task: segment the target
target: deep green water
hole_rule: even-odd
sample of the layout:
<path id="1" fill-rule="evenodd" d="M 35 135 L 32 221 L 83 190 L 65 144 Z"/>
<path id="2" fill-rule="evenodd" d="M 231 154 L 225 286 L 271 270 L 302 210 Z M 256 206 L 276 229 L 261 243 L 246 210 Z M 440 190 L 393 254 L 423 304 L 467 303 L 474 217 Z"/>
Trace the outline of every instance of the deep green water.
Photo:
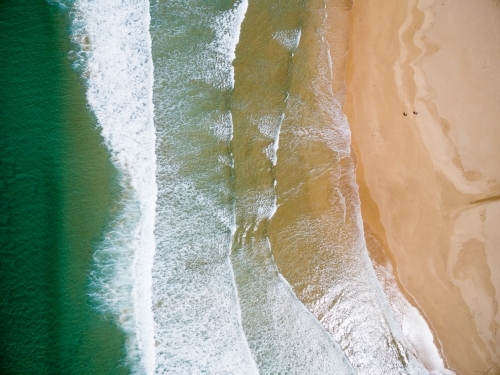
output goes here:
<path id="1" fill-rule="evenodd" d="M 112 320 L 99 313 L 88 296 L 88 279 L 93 250 L 100 239 L 110 217 L 108 210 L 118 192 L 116 175 L 93 118 L 86 108 L 84 89 L 66 56 L 69 50 L 67 14 L 43 0 L 1 0 L 0 5 L 0 293 L 0 374 L 124 374 L 130 372 L 125 365 L 125 337 Z"/>

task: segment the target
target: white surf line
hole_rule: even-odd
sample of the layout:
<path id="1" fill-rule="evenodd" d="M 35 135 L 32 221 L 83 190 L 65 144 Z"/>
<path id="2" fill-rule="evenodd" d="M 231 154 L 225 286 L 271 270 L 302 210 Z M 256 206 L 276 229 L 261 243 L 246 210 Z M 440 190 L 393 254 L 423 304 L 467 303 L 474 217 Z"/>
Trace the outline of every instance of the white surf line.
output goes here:
<path id="1" fill-rule="evenodd" d="M 234 227 L 234 211 L 229 173 L 234 162 L 228 148 L 233 132 L 230 112 L 223 106 L 211 107 L 206 104 L 226 99 L 235 82 L 232 63 L 242 21 L 248 4 L 239 0 L 232 6 L 225 4 L 225 10 L 219 10 L 219 6 L 199 0 L 172 0 L 152 4 L 152 28 L 155 75 L 154 101 L 157 126 L 157 179 L 160 193 L 158 197 L 156 234 L 157 248 L 153 270 L 153 292 L 155 331 L 157 346 L 156 373 L 192 374 L 196 373 L 217 374 L 259 374 L 243 331 L 234 275 L 229 258 Z M 210 31 L 200 36 L 199 30 Z"/>
<path id="2" fill-rule="evenodd" d="M 152 93 L 153 81 L 153 67 L 151 53 L 149 2 L 145 0 L 78 0 L 64 4 L 70 9 L 73 42 L 79 46 L 79 51 L 73 51 L 76 67 L 81 69 L 87 85 L 87 101 L 96 118 L 106 145 L 111 153 L 111 160 L 119 172 L 125 198 L 125 206 L 112 224 L 112 230 L 94 256 L 96 270 L 93 274 L 94 293 L 103 308 L 116 316 L 118 323 L 128 336 L 127 347 L 129 360 L 134 373 L 154 374 L 155 365 L 154 325 L 151 306 L 152 294 L 152 280 L 151 271 L 155 249 L 154 226 L 157 191 L 155 172 L 156 164 Z"/>

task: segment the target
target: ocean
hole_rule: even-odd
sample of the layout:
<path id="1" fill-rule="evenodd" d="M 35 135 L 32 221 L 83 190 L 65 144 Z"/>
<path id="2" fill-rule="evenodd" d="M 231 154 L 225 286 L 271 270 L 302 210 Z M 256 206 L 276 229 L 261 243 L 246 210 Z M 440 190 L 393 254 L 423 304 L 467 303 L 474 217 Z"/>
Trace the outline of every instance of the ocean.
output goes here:
<path id="1" fill-rule="evenodd" d="M 348 45 L 340 39 L 334 47 L 327 42 L 328 18 L 336 17 L 334 3 L 347 7 L 349 2 L 316 0 L 103 0 L 5 1 L 0 4 L 2 68 L 0 75 L 2 143 L 0 150 L 1 174 L 1 274 L 0 373 L 11 374 L 428 374 L 402 330 L 378 281 L 366 249 L 348 127 L 343 109 L 342 73 L 329 51 L 347 52 Z M 348 30 L 348 22 L 335 22 L 339 30 Z"/>
<path id="2" fill-rule="evenodd" d="M 2 1 L 0 5 L 1 51 L 0 95 L 1 99 L 1 145 L 0 149 L 1 177 L 0 296 L 0 374 L 50 374 L 129 373 L 124 345 L 127 337 L 112 319 L 102 314 L 89 294 L 89 282 L 94 250 L 102 240 L 103 233 L 112 219 L 110 208 L 117 205 L 120 192 L 116 169 L 111 162 L 94 117 L 87 108 L 84 84 L 67 57 L 70 47 L 68 36 L 69 20 L 58 8 L 43 1 Z"/>

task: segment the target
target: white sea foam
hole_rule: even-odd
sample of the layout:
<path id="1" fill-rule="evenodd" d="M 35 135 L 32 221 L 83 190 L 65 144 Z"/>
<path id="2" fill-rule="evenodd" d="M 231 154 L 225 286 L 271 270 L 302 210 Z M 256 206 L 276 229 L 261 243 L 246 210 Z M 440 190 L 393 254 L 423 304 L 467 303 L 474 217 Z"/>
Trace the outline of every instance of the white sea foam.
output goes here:
<path id="1" fill-rule="evenodd" d="M 151 268 L 155 249 L 154 226 L 157 189 L 155 177 L 155 135 L 152 98 L 153 74 L 149 28 L 149 3 L 145 0 L 124 1 L 120 0 L 76 0 L 66 4 L 70 9 L 72 38 L 76 48 L 69 56 L 86 80 L 88 104 L 95 115 L 106 145 L 110 151 L 112 160 L 120 175 L 120 182 L 123 187 L 121 207 L 106 237 L 94 255 L 95 262 L 92 274 L 92 289 L 94 297 L 101 302 L 102 307 L 113 314 L 128 336 L 127 345 L 130 362 L 135 373 L 153 374 L 155 365 L 154 328 L 152 310 Z"/>
<path id="2" fill-rule="evenodd" d="M 273 166 L 276 166 L 281 127 L 284 120 L 284 114 L 279 108 L 267 106 L 263 103 L 255 105 L 261 99 L 245 95 L 232 97 L 232 105 L 239 110 L 238 136 L 259 145 L 264 144 L 263 153 L 250 152 L 243 157 L 240 153 L 235 163 L 236 188 L 235 193 L 236 221 L 237 225 L 231 258 L 237 282 L 244 329 L 251 349 L 261 374 L 353 374 L 354 370 L 338 345 L 315 318 L 297 298 L 289 284 L 280 274 L 272 256 L 271 244 L 266 234 L 268 221 L 276 214 L 278 208 Z M 241 144 L 242 139 L 237 139 L 237 144 Z M 262 115 L 266 109 L 268 114 Z M 256 72 L 245 72 L 251 74 Z"/>
<path id="3" fill-rule="evenodd" d="M 278 31 L 273 34 L 273 38 L 280 43 L 286 48 L 291 51 L 295 50 L 298 46 L 300 41 L 301 33 L 301 29 L 295 30 L 284 30 Z"/>
<path id="4" fill-rule="evenodd" d="M 272 257 L 270 244 L 267 237 L 251 236 L 244 240 L 240 249 L 232 255 L 232 262 L 235 268 L 236 277 L 240 284 L 239 292 L 245 330 L 254 356 L 258 364 L 261 374 L 311 374 L 324 375 L 328 374 L 353 375 L 355 372 L 337 344 L 316 319 L 296 297 L 286 280 L 280 275 Z"/>
<path id="5" fill-rule="evenodd" d="M 210 43 L 206 45 L 201 49 L 196 51 L 192 51 L 199 59 L 190 71 L 191 79 L 194 79 L 207 82 L 220 89 L 231 89 L 234 85 L 234 70 L 232 63 L 235 57 L 235 52 L 236 46 L 239 40 L 240 30 L 240 26 L 243 20 L 248 7 L 248 0 L 241 0 L 236 3 L 233 9 L 213 15 L 209 14 L 198 14 L 199 21 L 212 29 L 215 34 Z M 197 25 L 184 25 L 187 28 Z M 205 67 L 201 69 L 201 64 Z"/>
<path id="6" fill-rule="evenodd" d="M 382 265 L 380 264 L 375 266 L 376 275 L 382 286 L 405 337 L 414 353 L 424 365 L 431 375 L 453 375 L 456 373 L 450 370 L 445 367 L 444 362 L 435 344 L 433 335 L 427 323 L 416 308 L 409 303 L 400 290 L 395 279 L 392 268 L 390 264 Z"/>
<path id="7" fill-rule="evenodd" d="M 228 111 L 223 113 L 213 111 L 215 112 L 212 113 L 213 117 L 205 119 L 207 123 L 208 128 L 212 130 L 213 134 L 220 140 L 225 142 L 229 142 L 232 138 L 233 134 L 232 123 L 232 117 L 231 112 Z"/>
<path id="8" fill-rule="evenodd" d="M 244 328 L 254 357 L 257 362 L 261 374 L 328 374 L 351 375 L 355 373 L 339 346 L 325 330 L 318 321 L 297 298 L 289 284 L 278 271 L 271 252 L 271 245 L 267 236 L 258 231 L 260 222 L 273 218 L 277 208 L 274 182 L 272 187 L 259 189 L 255 191 L 244 190 L 244 196 L 236 196 L 237 217 L 239 224 L 235 236 L 236 248 L 231 257 L 238 285 Z"/>
<path id="9" fill-rule="evenodd" d="M 231 169 L 233 161 L 229 146 L 232 135 L 232 120 L 229 110 L 225 105 L 234 82 L 232 62 L 239 35 L 239 28 L 247 7 L 247 1 L 238 2 L 231 8 L 224 10 L 218 9 L 219 5 L 201 0 L 171 1 L 152 4 L 152 21 L 153 53 L 155 65 L 155 120 L 157 127 L 157 179 L 159 188 L 156 231 L 157 249 L 153 270 L 153 293 L 157 355 L 156 372 L 160 374 L 257 374 L 258 370 L 251 354 L 242 328 L 238 297 L 233 273 L 229 258 L 235 226 L 234 208 L 232 201 Z"/>
<path id="10" fill-rule="evenodd" d="M 260 132 L 265 136 L 273 140 L 274 141 L 262 150 L 271 161 L 274 167 L 276 166 L 277 160 L 277 153 L 279 146 L 279 137 L 281 128 L 284 118 L 284 112 L 279 116 L 263 116 L 252 121 L 254 123 L 258 126 Z"/>
<path id="11" fill-rule="evenodd" d="M 241 25 L 245 16 L 248 6 L 248 0 L 241 0 L 236 5 L 235 9 L 232 11 L 223 13 L 215 19 L 215 25 L 216 37 L 210 46 L 215 50 L 225 57 L 224 68 L 230 67 L 230 87 L 234 87 L 234 67 L 232 66 L 232 62 L 235 58 L 235 49 L 240 37 Z"/>
<path id="12" fill-rule="evenodd" d="M 332 74 L 328 48 L 322 37 L 324 30 L 315 23 L 311 22 L 314 27 L 304 24 L 303 33 L 308 32 L 308 41 L 316 37 L 317 44 L 308 44 L 308 51 L 298 46 L 293 61 L 295 71 L 313 70 L 308 76 L 297 74 L 292 86 L 297 86 L 287 99 L 281 138 L 286 141 L 286 157 L 276 167 L 289 170 L 305 160 L 309 167 L 306 172 L 303 167 L 298 171 L 308 174 L 308 185 L 327 184 L 328 205 L 313 214 L 304 214 L 282 227 L 273 240 L 281 253 L 303 257 L 308 267 L 304 267 L 305 274 L 300 278 L 297 271 L 294 287 L 299 291 L 299 297 L 339 344 L 356 371 L 360 374 L 427 374 L 405 338 L 377 280 L 367 253 L 355 178 L 354 164 L 350 156 L 350 131 L 340 104 L 332 92 Z M 295 203 L 296 198 L 307 193 L 305 182 L 297 182 L 297 186 L 288 186 L 286 191 L 279 191 L 278 202 L 284 206 Z M 318 155 L 324 156 L 316 159 L 303 156 L 308 150 L 318 150 Z M 314 257 L 309 258 L 304 252 L 304 248 L 313 250 Z M 307 63 L 314 57 L 314 67 Z M 318 55 L 310 56 L 317 51 Z"/>
<path id="13" fill-rule="evenodd" d="M 381 299 L 376 290 L 374 295 L 388 324 L 389 331 L 385 332 L 385 336 L 392 335 L 395 339 L 394 344 L 399 352 L 404 355 L 406 370 L 410 373 L 425 373 L 425 369 L 432 374 L 451 375 L 455 373 L 445 368 L 443 361 L 434 342 L 433 336 L 425 320 L 420 314 L 418 310 L 409 303 L 399 289 L 393 275 L 388 266 L 377 265 L 375 272 L 389 304 Z M 305 135 L 310 138 L 327 144 L 329 148 L 338 153 L 340 158 L 350 158 L 350 131 L 347 120 L 341 109 L 341 104 L 331 92 L 330 95 L 323 95 L 320 104 L 331 121 L 337 125 L 334 129 L 323 130 L 319 132 L 311 129 L 302 129 L 296 134 L 300 137 Z M 355 197 L 354 201 L 348 202 L 340 190 L 336 189 L 338 198 L 337 202 L 343 209 L 345 223 L 348 204 L 354 206 L 359 234 L 364 233 L 359 198 Z M 328 65 L 320 66 L 320 75 L 327 77 L 334 74 L 329 52 L 326 56 Z M 351 241 L 357 244 L 363 253 L 363 258 L 366 258 L 367 250 L 363 235 Z M 354 169 L 342 172 L 349 176 L 353 190 L 358 188 L 354 181 Z M 362 340 L 354 339 L 353 343 L 362 346 Z M 323 100 L 333 97 L 330 105 Z M 374 362 L 376 366 L 383 367 L 381 363 Z M 369 274 L 366 279 L 373 279 Z M 395 359 L 388 359 L 387 364 Z"/>

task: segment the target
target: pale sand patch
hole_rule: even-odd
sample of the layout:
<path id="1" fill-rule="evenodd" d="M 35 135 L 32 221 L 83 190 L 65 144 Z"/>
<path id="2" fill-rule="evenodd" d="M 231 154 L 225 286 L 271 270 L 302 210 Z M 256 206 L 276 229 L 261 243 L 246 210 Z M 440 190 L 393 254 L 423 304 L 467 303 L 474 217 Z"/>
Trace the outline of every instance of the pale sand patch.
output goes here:
<path id="1" fill-rule="evenodd" d="M 500 374 L 500 342 L 498 301 L 500 297 L 500 135 L 500 2 L 496 0 L 398 0 L 385 2 L 365 0 L 355 2 L 352 13 L 350 49 L 346 71 L 347 99 L 344 109 L 352 129 L 353 145 L 358 157 L 357 181 L 360 186 L 363 219 L 368 232 L 377 238 L 381 251 L 367 239 L 373 259 L 379 264 L 391 264 L 406 296 L 421 311 L 434 333 L 450 368 L 464 374 Z"/>

